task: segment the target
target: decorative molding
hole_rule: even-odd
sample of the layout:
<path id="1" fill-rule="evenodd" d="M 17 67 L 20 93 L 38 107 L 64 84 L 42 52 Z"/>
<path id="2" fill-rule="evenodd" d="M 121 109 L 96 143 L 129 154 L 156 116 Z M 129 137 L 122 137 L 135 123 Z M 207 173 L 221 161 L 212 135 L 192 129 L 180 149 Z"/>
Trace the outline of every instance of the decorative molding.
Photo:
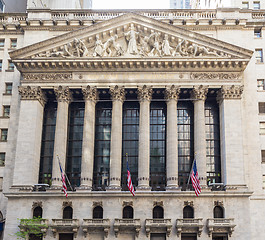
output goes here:
<path id="1" fill-rule="evenodd" d="M 123 202 L 122 206 L 125 207 L 125 206 L 129 206 L 133 207 L 133 201 L 123 201 Z"/>
<path id="2" fill-rule="evenodd" d="M 187 206 L 193 207 L 194 206 L 193 201 L 184 201 L 184 207 Z"/>
<path id="3" fill-rule="evenodd" d="M 203 73 L 191 73 L 190 76 L 191 79 L 200 80 L 211 80 L 215 79 L 226 80 L 236 80 L 240 79 L 241 75 L 242 74 L 236 73 L 218 73 L 207 72 Z"/>
<path id="4" fill-rule="evenodd" d="M 199 100 L 203 100 L 205 101 L 207 93 L 208 93 L 208 86 L 205 86 L 201 85 L 199 86 L 194 86 L 194 88 L 190 91 L 191 97 L 192 99 Z"/>
<path id="5" fill-rule="evenodd" d="M 219 206 L 223 207 L 223 201 L 221 201 L 217 200 L 219 201 L 214 201 L 214 206 Z"/>
<path id="6" fill-rule="evenodd" d="M 25 86 L 19 86 L 18 89 L 19 93 L 21 97 L 21 100 L 37 100 L 42 104 L 40 105 L 44 106 L 47 100 L 45 95 L 42 90 L 41 87 L 33 87 L 29 86 L 23 87 Z"/>
<path id="7" fill-rule="evenodd" d="M 219 102 L 225 99 L 241 99 L 243 91 L 244 86 L 237 86 L 234 85 L 230 86 L 222 86 L 220 90 L 218 91 L 217 96 L 217 101 Z"/>
<path id="8" fill-rule="evenodd" d="M 69 104 L 72 100 L 72 94 L 69 88 L 70 87 L 66 87 L 58 86 L 60 87 L 55 87 L 54 90 L 56 97 L 57 101 L 60 102 L 69 102 Z"/>
<path id="9" fill-rule="evenodd" d="M 82 88 L 82 92 L 85 100 L 89 100 L 95 103 L 96 103 L 99 97 L 98 96 L 98 92 L 96 87 L 92 87 L 88 85 L 87 87 Z"/>
<path id="10" fill-rule="evenodd" d="M 32 207 L 32 209 L 35 209 L 37 207 L 41 207 L 42 209 L 43 206 L 41 201 L 35 201 L 37 202 L 33 202 Z"/>
<path id="11" fill-rule="evenodd" d="M 137 92 L 138 96 L 138 100 L 141 102 L 142 101 L 151 101 L 152 97 L 153 91 L 151 86 L 147 86 L 145 85 L 141 87 L 138 87 Z"/>
<path id="12" fill-rule="evenodd" d="M 154 201 L 153 204 L 154 207 L 157 206 L 163 207 L 164 206 L 163 201 Z"/>
<path id="13" fill-rule="evenodd" d="M 111 95 L 112 100 L 115 101 L 117 100 L 123 102 L 125 99 L 125 89 L 122 87 L 120 87 L 116 85 L 117 86 L 111 87 L 110 87 L 109 91 Z"/>
<path id="14" fill-rule="evenodd" d="M 177 101 L 179 97 L 180 92 L 180 88 L 175 86 L 176 85 L 171 85 L 171 86 L 166 88 L 165 91 L 165 98 L 167 101 L 172 100 L 172 99 Z"/>
<path id="15" fill-rule="evenodd" d="M 103 207 L 103 205 L 102 201 L 94 201 L 93 204 L 93 208 L 97 207 L 98 206 Z"/>
<path id="16" fill-rule="evenodd" d="M 64 201 L 63 204 L 63 208 L 67 207 L 69 207 L 67 206 L 72 207 L 72 201 Z"/>
<path id="17" fill-rule="evenodd" d="M 65 81 L 73 79 L 72 78 L 72 73 L 24 73 L 23 76 L 24 80 L 33 81 L 57 81 L 61 80 Z"/>

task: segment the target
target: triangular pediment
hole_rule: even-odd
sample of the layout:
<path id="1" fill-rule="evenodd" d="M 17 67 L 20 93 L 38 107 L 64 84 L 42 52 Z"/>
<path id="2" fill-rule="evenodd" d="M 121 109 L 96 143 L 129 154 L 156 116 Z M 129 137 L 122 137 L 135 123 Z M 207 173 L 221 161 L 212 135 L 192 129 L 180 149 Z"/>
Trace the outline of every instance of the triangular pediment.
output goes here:
<path id="1" fill-rule="evenodd" d="M 179 61 L 210 61 L 215 60 L 222 61 L 244 61 L 244 65 L 248 62 L 252 55 L 252 51 L 212 38 L 178 27 L 146 17 L 132 13 L 130 13 L 119 17 L 86 27 L 19 49 L 10 53 L 11 59 L 18 64 L 21 60 L 25 61 L 30 60 L 32 65 L 33 62 L 47 62 L 60 60 L 64 62 L 73 60 L 92 61 L 113 61 L 114 59 L 122 61 L 145 61 L 143 60 L 154 61 L 158 60 Z"/>

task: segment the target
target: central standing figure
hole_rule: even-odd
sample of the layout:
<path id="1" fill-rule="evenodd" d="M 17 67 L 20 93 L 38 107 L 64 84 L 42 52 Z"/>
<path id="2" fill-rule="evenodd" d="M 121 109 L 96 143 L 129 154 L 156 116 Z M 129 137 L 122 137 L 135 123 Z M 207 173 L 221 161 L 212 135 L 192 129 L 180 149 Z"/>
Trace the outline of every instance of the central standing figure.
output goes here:
<path id="1" fill-rule="evenodd" d="M 135 54 L 139 54 L 138 53 L 137 43 L 136 40 L 139 34 L 139 32 L 136 32 L 134 28 L 134 26 L 132 23 L 129 31 L 130 32 L 125 33 L 125 37 L 128 42 L 128 44 L 127 53 L 135 55 Z"/>

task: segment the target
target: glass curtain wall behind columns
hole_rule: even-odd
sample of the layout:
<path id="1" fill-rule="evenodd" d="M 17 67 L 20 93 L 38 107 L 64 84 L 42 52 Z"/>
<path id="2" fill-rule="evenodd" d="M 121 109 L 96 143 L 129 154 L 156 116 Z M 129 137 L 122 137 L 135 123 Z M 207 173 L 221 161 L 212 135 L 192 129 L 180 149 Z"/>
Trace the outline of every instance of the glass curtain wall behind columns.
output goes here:
<path id="1" fill-rule="evenodd" d="M 213 183 L 220 183 L 221 181 L 221 169 L 220 146 L 220 138 L 219 111 L 219 107 L 216 101 L 206 101 L 205 106 L 205 113 L 206 135 L 206 153 L 207 175 L 207 182 L 208 184 Z"/>
<path id="2" fill-rule="evenodd" d="M 186 188 L 192 164 L 194 157 L 194 122 L 193 124 L 194 118 L 193 113 L 194 111 L 192 102 L 188 101 L 181 101 L 181 98 L 178 102 L 177 108 L 178 130 L 178 168 L 179 182 L 179 186 Z"/>
<path id="3" fill-rule="evenodd" d="M 81 169 L 82 147 L 83 130 L 84 118 L 84 106 L 85 108 L 84 102 L 72 102 L 69 107 L 68 136 L 67 152 L 67 156 L 66 173 L 72 186 L 80 186 Z"/>
<path id="4" fill-rule="evenodd" d="M 93 183 L 93 190 L 99 191 L 101 190 L 105 190 L 109 183 L 110 159 L 110 149 L 111 133 L 112 111 L 112 103 L 109 101 L 103 101 L 96 104 L 96 115 L 95 138 L 95 143 L 94 160 Z"/>
<path id="5" fill-rule="evenodd" d="M 55 130 L 56 126 L 57 104 L 58 103 L 54 102 L 48 101 L 46 105 L 45 104 L 43 123 L 42 139 L 41 150 L 40 162 L 39 177 L 39 183 L 45 183 L 51 185 L 52 169 L 53 156 L 54 146 Z"/>
<path id="6" fill-rule="evenodd" d="M 134 186 L 137 186 L 138 170 L 138 152 L 139 130 L 139 102 L 124 102 L 123 107 L 123 128 L 122 157 L 122 190 L 128 190 L 127 183 L 127 171 L 126 152 L 128 155 L 128 163 L 131 175 L 132 181 Z"/>
<path id="7" fill-rule="evenodd" d="M 165 190 L 166 182 L 166 102 L 152 101 L 150 108 L 150 185 L 152 189 L 157 191 L 161 190 Z"/>

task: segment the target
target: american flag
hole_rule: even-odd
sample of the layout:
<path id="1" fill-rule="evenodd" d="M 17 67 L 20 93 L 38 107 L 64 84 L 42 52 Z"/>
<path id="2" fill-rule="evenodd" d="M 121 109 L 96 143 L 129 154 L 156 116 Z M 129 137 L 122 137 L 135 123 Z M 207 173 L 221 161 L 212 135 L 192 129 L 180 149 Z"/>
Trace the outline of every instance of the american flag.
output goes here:
<path id="1" fill-rule="evenodd" d="M 128 160 L 127 163 L 127 185 L 129 189 L 129 190 L 134 197 L 135 195 L 135 193 L 131 178 L 131 175 L 129 169 Z"/>
<path id="2" fill-rule="evenodd" d="M 200 183 L 197 170 L 196 162 L 196 159 L 195 158 L 193 165 L 193 167 L 191 175 L 192 185 L 195 191 L 196 196 L 200 196 L 198 195 L 202 192 L 201 191 Z"/>
<path id="3" fill-rule="evenodd" d="M 59 160 L 59 165 L 61 174 L 62 188 L 63 191 L 67 199 L 68 195 L 67 192 L 67 188 L 65 180 L 65 175 L 63 171 L 61 165 Z"/>

